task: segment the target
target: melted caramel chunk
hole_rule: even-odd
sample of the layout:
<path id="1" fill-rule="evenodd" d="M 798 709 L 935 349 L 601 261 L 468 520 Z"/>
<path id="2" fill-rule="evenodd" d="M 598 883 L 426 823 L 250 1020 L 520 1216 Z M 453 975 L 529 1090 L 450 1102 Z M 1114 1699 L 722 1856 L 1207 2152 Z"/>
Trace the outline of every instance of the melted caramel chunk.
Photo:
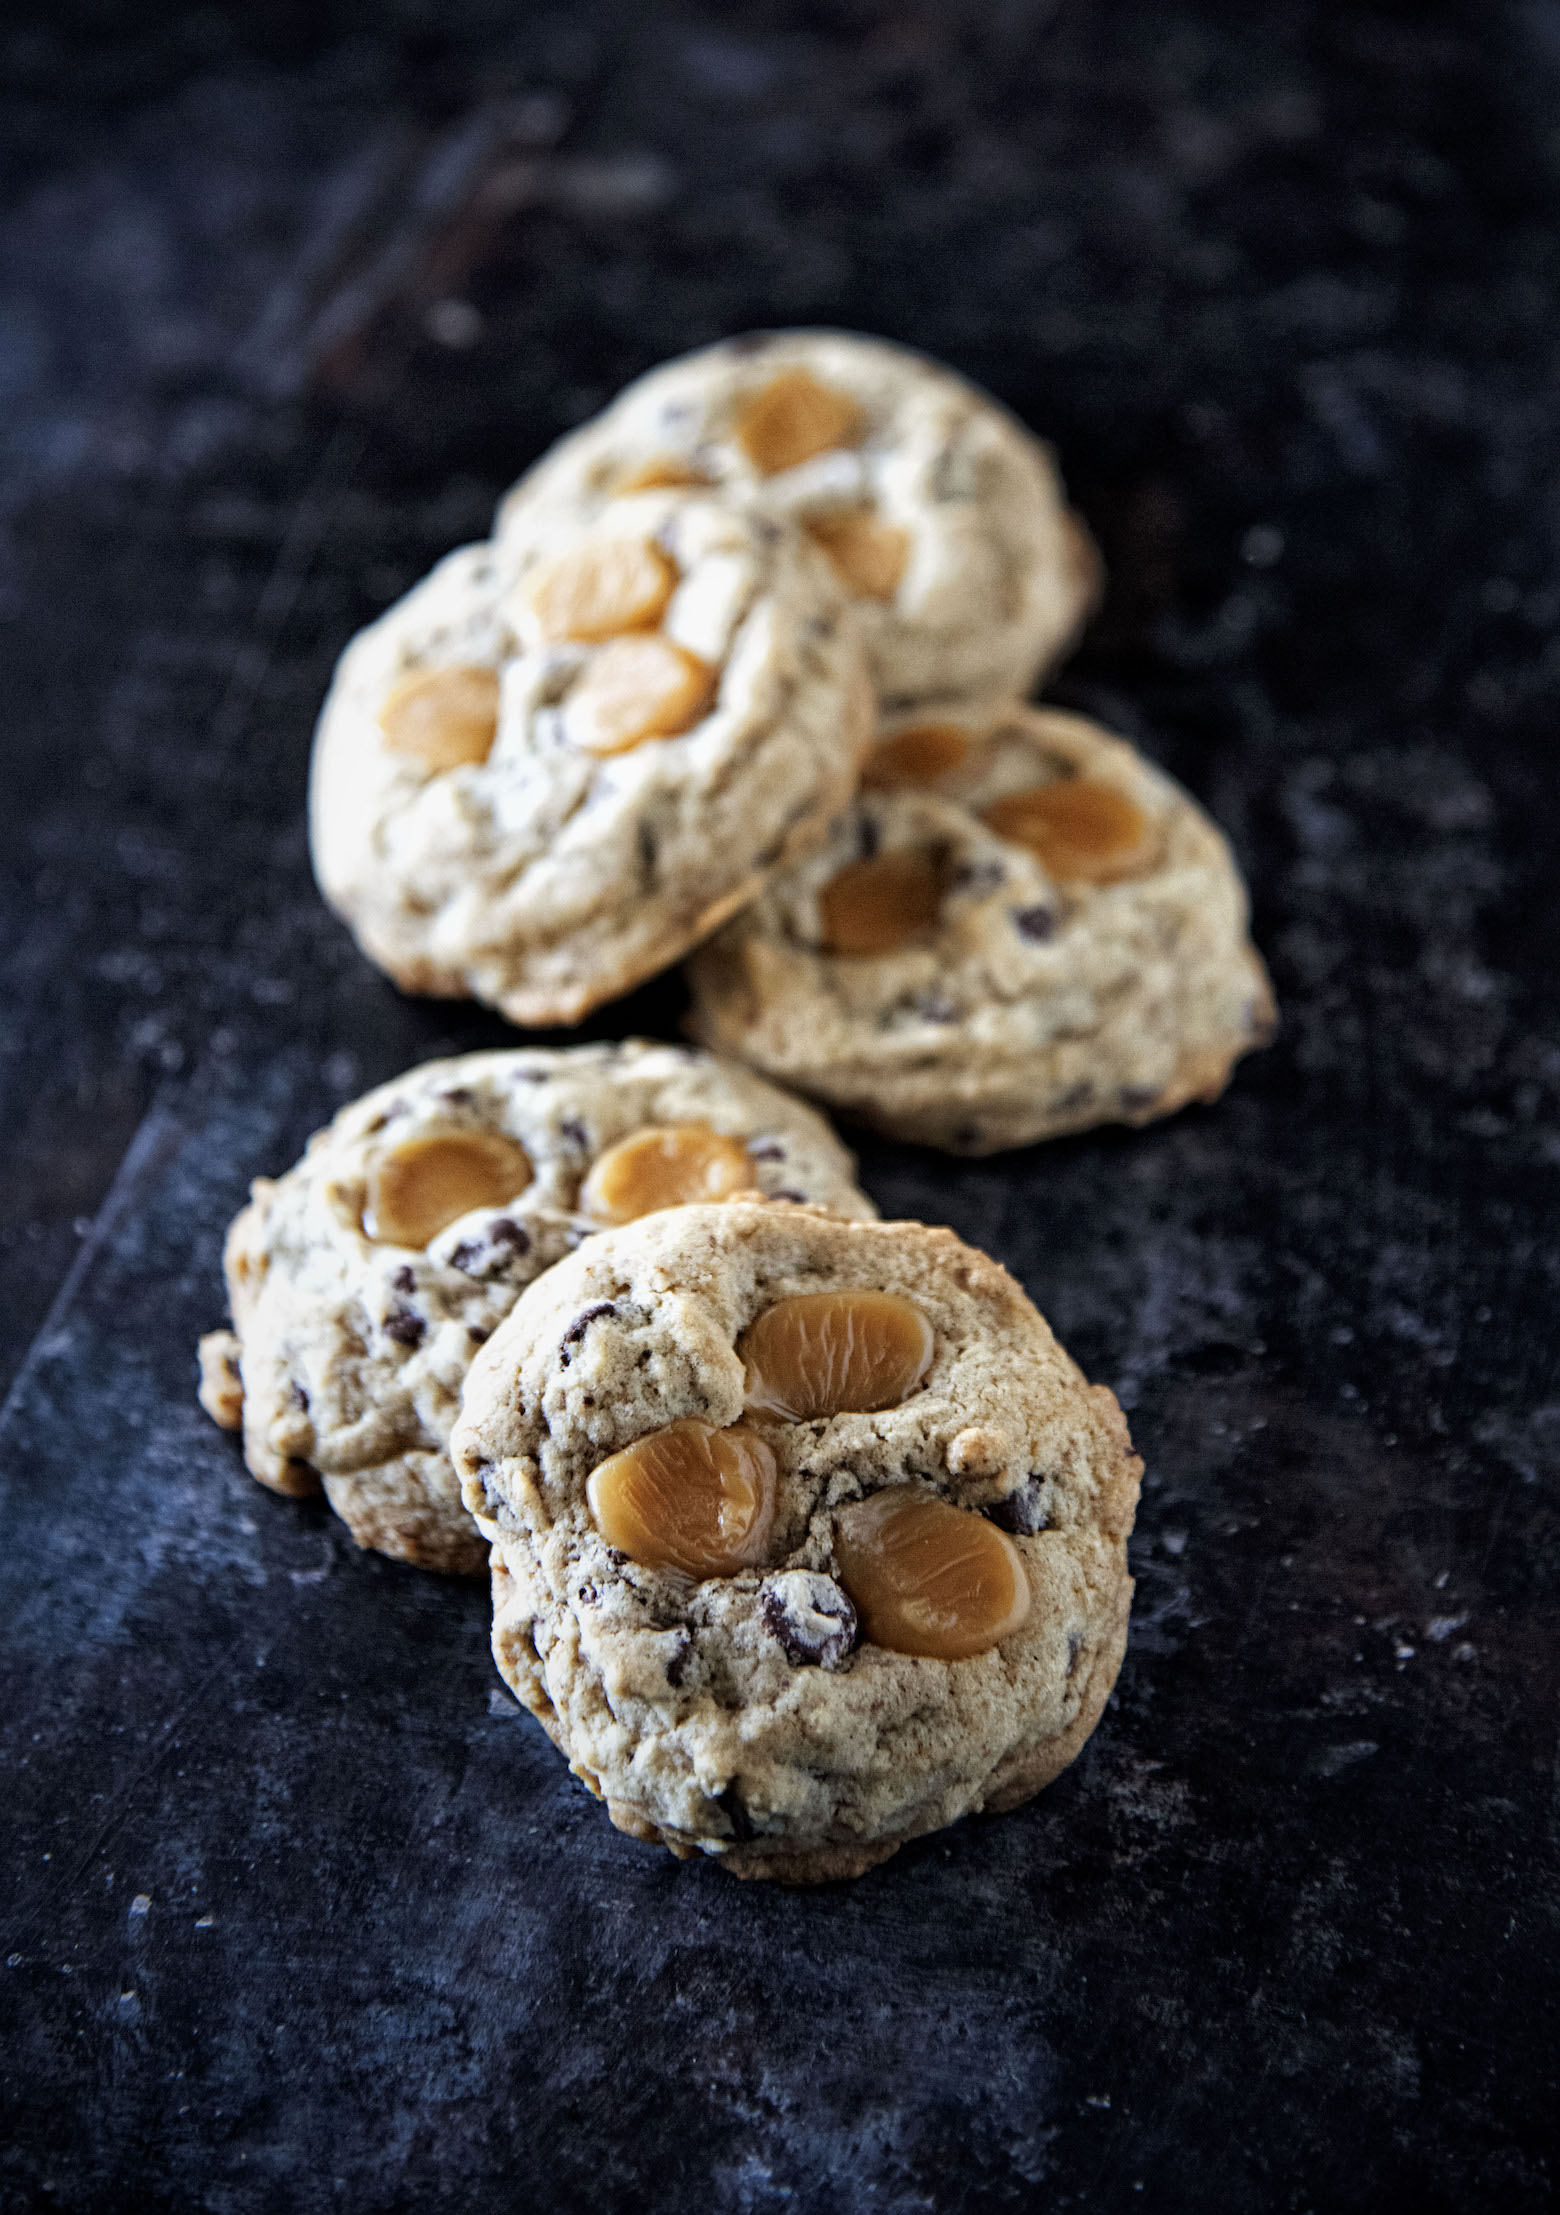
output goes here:
<path id="1" fill-rule="evenodd" d="M 599 650 L 570 694 L 566 710 L 566 726 L 571 740 L 588 752 L 603 756 L 625 751 L 649 739 L 677 736 L 702 718 L 715 694 L 716 674 L 705 662 L 668 640 L 653 636 L 615 638 Z"/>
<path id="2" fill-rule="evenodd" d="M 599 1465 L 587 1481 L 587 1500 L 593 1517 L 607 1543 L 642 1565 L 675 1568 L 697 1578 L 731 1575 L 763 1560 L 775 1511 L 777 1468 L 772 1451 L 758 1434 L 739 1424 L 722 1429 L 687 1419 L 645 1436 Z"/>
<path id="3" fill-rule="evenodd" d="M 910 540 L 907 531 L 875 521 L 870 514 L 860 511 L 810 520 L 806 529 L 825 554 L 838 577 L 849 590 L 861 596 L 885 602 L 892 599 L 899 586 L 908 559 Z"/>
<path id="4" fill-rule="evenodd" d="M 893 950 L 937 921 L 943 889 L 943 872 L 937 857 L 921 848 L 889 850 L 841 869 L 819 892 L 819 909 L 825 947 L 833 953 L 849 956 L 874 955 Z"/>
<path id="5" fill-rule="evenodd" d="M 395 685 L 380 710 L 379 723 L 386 747 L 435 773 L 486 760 L 496 732 L 499 698 L 499 675 L 490 668 L 462 665 L 421 672 Z"/>
<path id="6" fill-rule="evenodd" d="M 587 542 L 546 566 L 530 583 L 525 596 L 544 640 L 601 641 L 625 633 L 653 629 L 660 619 L 677 581 L 676 567 L 657 545 L 639 538 Z"/>
<path id="7" fill-rule="evenodd" d="M 1000 836 L 1029 848 L 1054 878 L 1108 885 L 1152 868 L 1157 846 L 1148 819 L 1134 801 L 1112 784 L 1085 777 L 1061 780 L 1006 796 L 984 810 L 983 821 Z"/>
<path id="8" fill-rule="evenodd" d="M 899 1405 L 921 1384 L 933 1357 L 934 1333 L 921 1309 L 899 1295 L 868 1289 L 841 1289 L 800 1295 L 780 1301 L 758 1316 L 741 1338 L 736 1349 L 746 1368 L 745 1398 L 748 1408 L 800 1421 L 847 1412 L 872 1412 Z"/>
<path id="9" fill-rule="evenodd" d="M 1032 1602 L 1022 1560 L 1011 1539 L 980 1515 L 957 1508 L 922 1488 L 907 1484 L 893 1487 L 843 1510 L 836 1518 L 836 1552 L 842 1581 L 858 1611 L 866 1639 L 891 1651 L 945 1660 L 965 1659 L 994 1647 L 1024 1623 Z"/>
<path id="10" fill-rule="evenodd" d="M 865 432 L 865 418 L 850 395 L 825 385 L 803 369 L 785 371 L 740 406 L 734 426 L 736 441 L 756 469 L 765 476 L 788 470 L 824 451 L 857 444 Z"/>
<path id="11" fill-rule="evenodd" d="M 647 490 L 706 487 L 712 482 L 711 478 L 690 462 L 670 455 L 652 457 L 627 469 L 613 484 L 613 492 L 620 496 Z"/>
<path id="12" fill-rule="evenodd" d="M 863 785 L 877 790 L 928 784 L 959 767 L 968 755 L 971 742 L 967 733 L 956 725 L 925 725 L 904 730 L 879 741 L 868 757 L 862 776 Z"/>
<path id="13" fill-rule="evenodd" d="M 646 1127 L 614 1145 L 597 1159 L 579 1194 L 580 1210 L 606 1222 L 620 1225 L 662 1208 L 699 1203 L 719 1203 L 754 1185 L 754 1173 L 746 1148 L 740 1141 L 721 1135 L 703 1124 Z"/>
<path id="14" fill-rule="evenodd" d="M 422 1248 L 450 1223 L 475 1208 L 504 1205 L 532 1182 L 532 1166 L 520 1145 L 496 1132 L 463 1132 L 412 1139 L 381 1156 L 370 1169 L 363 1221 L 366 1235 L 376 1242 Z"/>

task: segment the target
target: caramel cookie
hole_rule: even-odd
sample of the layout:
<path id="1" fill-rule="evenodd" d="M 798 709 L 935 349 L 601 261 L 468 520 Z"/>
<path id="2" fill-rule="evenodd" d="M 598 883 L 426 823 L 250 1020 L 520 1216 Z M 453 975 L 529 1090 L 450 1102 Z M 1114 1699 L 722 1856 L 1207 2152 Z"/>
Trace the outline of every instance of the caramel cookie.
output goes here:
<path id="1" fill-rule="evenodd" d="M 468 1364 L 529 1283 L 595 1231 L 683 1201 L 717 1202 L 738 1191 L 871 1216 L 848 1154 L 817 1115 L 745 1071 L 688 1048 L 635 1041 L 570 1049 L 479 1053 L 421 1066 L 343 1109 L 280 1180 L 257 1179 L 227 1238 L 225 1265 L 233 1327 L 201 1340 L 201 1401 L 219 1425 L 244 1431 L 245 1460 L 257 1480 L 282 1493 L 324 1493 L 360 1544 L 425 1567 L 477 1574 L 488 1550 L 463 1508 L 446 1446 Z"/>
<path id="2" fill-rule="evenodd" d="M 784 874 L 690 961 L 695 1031 L 702 1040 L 894 1135 L 973 1155 L 1114 1121 L 1138 1125 L 1221 1093 L 1240 1054 L 1269 1040 L 1276 1017 L 1266 972 L 1248 937 L 1246 892 L 1225 839 L 1192 798 L 1127 744 L 1072 713 L 1013 706 L 890 723 L 865 768 L 862 791 L 815 854 Z"/>
<path id="3" fill-rule="evenodd" d="M 860 611 L 877 690 L 887 702 L 983 692 L 1023 692 L 1066 651 L 1097 599 L 1101 573 L 1093 542 L 1067 502 L 1050 452 L 991 397 L 920 354 L 883 341 L 823 329 L 748 334 L 657 368 L 632 385 L 598 417 L 562 441 L 519 482 L 499 511 L 499 536 L 521 543 L 560 515 L 597 522 L 636 489 L 651 484 L 709 485 L 799 523 L 821 549 Z"/>
<path id="4" fill-rule="evenodd" d="M 910 1838 L 977 1810 L 1011 1808 L 1056 1776 L 1092 1732 L 1122 1660 L 1131 1587 L 1125 1555 L 1141 1469 L 1113 1394 L 1087 1383 L 1013 1279 L 950 1232 L 741 1202 L 662 1213 L 594 1239 L 530 1289 L 473 1364 L 451 1447 L 469 1509 L 493 1540 L 494 1650 L 500 1671 L 622 1829 L 684 1855 L 705 1852 L 739 1875 L 810 1881 L 860 1874 Z"/>
<path id="5" fill-rule="evenodd" d="M 480 998 L 524 1026 L 573 1022 L 675 959 L 755 895 L 770 870 L 808 849 L 849 796 L 871 727 L 870 695 L 856 620 L 824 555 L 800 533 L 728 501 L 650 490 L 585 523 L 560 518 L 504 549 L 488 543 L 455 552 L 346 649 L 318 724 L 311 779 L 311 840 L 317 881 L 370 958 L 407 990 Z"/>

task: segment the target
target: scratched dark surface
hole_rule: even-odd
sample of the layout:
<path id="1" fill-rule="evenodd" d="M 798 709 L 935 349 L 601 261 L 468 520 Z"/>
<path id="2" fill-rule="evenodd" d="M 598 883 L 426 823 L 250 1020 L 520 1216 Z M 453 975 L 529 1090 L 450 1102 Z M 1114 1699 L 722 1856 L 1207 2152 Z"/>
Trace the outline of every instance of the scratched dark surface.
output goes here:
<path id="1" fill-rule="evenodd" d="M 0 692 L 4 699 L 0 1248 L 1 1556 L 0 2205 L 13 2209 L 426 2210 L 1533 2209 L 1552 2206 L 1557 2109 L 1560 1020 L 1554 860 L 1560 696 L 1560 7 L 1547 0 L 850 5 L 133 7 L 54 0 L 0 25 Z M 947 1220 L 1013 1266 L 1087 1368 L 1121 1393 L 1146 1461 L 1134 1637 L 1119 1692 L 1083 1761 L 1030 1809 L 924 1841 L 855 1886 L 806 1895 L 744 1886 L 622 1840 L 496 1686 L 481 1596 L 356 1554 L 322 1512 L 261 1494 L 193 1405 L 191 1343 L 219 1315 L 219 1234 L 253 1173 L 280 1169 L 334 1104 L 415 1059 L 501 1035 L 482 1015 L 403 1000 L 366 969 L 310 888 L 301 801 L 311 720 L 341 642 L 487 513 L 519 466 L 642 365 L 733 328 L 831 319 L 919 343 L 986 381 L 1054 439 L 1112 566 L 1109 605 L 1057 691 L 1133 732 L 1215 809 L 1245 860 L 1287 1027 L 1216 1110 L 971 1166 L 872 1144 L 863 1173 L 884 1209 Z M 669 1031 L 681 1003 L 668 982 L 590 1026 Z"/>

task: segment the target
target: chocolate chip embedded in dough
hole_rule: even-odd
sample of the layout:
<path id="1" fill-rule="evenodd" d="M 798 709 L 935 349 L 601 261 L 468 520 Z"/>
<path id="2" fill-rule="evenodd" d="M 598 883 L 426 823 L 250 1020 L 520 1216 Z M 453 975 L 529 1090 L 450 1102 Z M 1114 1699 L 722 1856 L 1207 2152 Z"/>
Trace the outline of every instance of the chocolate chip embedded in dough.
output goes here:
<path id="1" fill-rule="evenodd" d="M 568 1367 L 572 1358 L 569 1349 L 580 1342 L 593 1321 L 616 1312 L 614 1302 L 599 1302 L 581 1312 L 565 1332 L 560 1342 L 560 1366 Z"/>
<path id="2" fill-rule="evenodd" d="M 499 1217 L 489 1222 L 477 1235 L 462 1238 L 443 1254 L 435 1250 L 432 1258 L 478 1281 L 513 1280 L 516 1271 L 530 1251 L 531 1241 L 529 1231 L 509 1217 Z"/>
<path id="3" fill-rule="evenodd" d="M 1044 905 L 1032 905 L 1012 911 L 1012 921 L 1019 936 L 1032 943 L 1046 943 L 1054 937 L 1056 929 L 1056 917 L 1054 911 Z"/>
<path id="4" fill-rule="evenodd" d="M 426 1335 L 427 1325 L 425 1319 L 408 1308 L 402 1307 L 391 1312 L 384 1321 L 384 1334 L 394 1342 L 409 1349 L 417 1347 Z"/>
<path id="5" fill-rule="evenodd" d="M 800 1570 L 779 1573 L 765 1580 L 761 1589 L 760 1612 L 763 1623 L 795 1667 L 816 1666 L 832 1671 L 843 1667 L 855 1644 L 858 1629 L 856 1609 L 835 1580 L 819 1572 Z"/>
<path id="6" fill-rule="evenodd" d="M 1046 1479 L 1034 1473 L 1015 1489 L 986 1509 L 988 1519 L 1012 1535 L 1031 1536 L 1049 1527 L 1049 1519 L 1043 1503 Z"/>
<path id="7" fill-rule="evenodd" d="M 999 887 L 1005 882 L 1007 873 L 1003 864 L 993 859 L 983 858 L 961 862 L 953 869 L 949 888 L 951 892 L 970 897 L 982 897 Z"/>

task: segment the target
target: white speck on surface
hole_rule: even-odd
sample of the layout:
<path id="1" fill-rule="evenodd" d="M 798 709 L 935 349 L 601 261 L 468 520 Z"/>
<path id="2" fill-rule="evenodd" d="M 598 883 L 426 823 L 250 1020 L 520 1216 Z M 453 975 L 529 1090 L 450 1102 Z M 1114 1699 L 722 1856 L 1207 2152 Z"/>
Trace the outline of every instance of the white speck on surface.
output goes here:
<path id="1" fill-rule="evenodd" d="M 143 1893 L 135 1896 L 132 1901 L 128 1912 L 131 1918 L 143 1917 L 148 1914 L 152 1903 L 150 1896 Z"/>
<path id="2" fill-rule="evenodd" d="M 1456 1631 L 1464 1627 L 1469 1619 L 1468 1613 L 1464 1612 L 1453 1616 L 1437 1616 L 1426 1625 L 1426 1638 L 1435 1643 L 1443 1643 Z"/>
<path id="3" fill-rule="evenodd" d="M 485 322 L 479 310 L 469 301 L 456 298 L 447 298 L 432 303 L 425 313 L 424 326 L 428 333 L 438 344 L 454 350 L 467 350 L 479 343 L 485 332 Z"/>

